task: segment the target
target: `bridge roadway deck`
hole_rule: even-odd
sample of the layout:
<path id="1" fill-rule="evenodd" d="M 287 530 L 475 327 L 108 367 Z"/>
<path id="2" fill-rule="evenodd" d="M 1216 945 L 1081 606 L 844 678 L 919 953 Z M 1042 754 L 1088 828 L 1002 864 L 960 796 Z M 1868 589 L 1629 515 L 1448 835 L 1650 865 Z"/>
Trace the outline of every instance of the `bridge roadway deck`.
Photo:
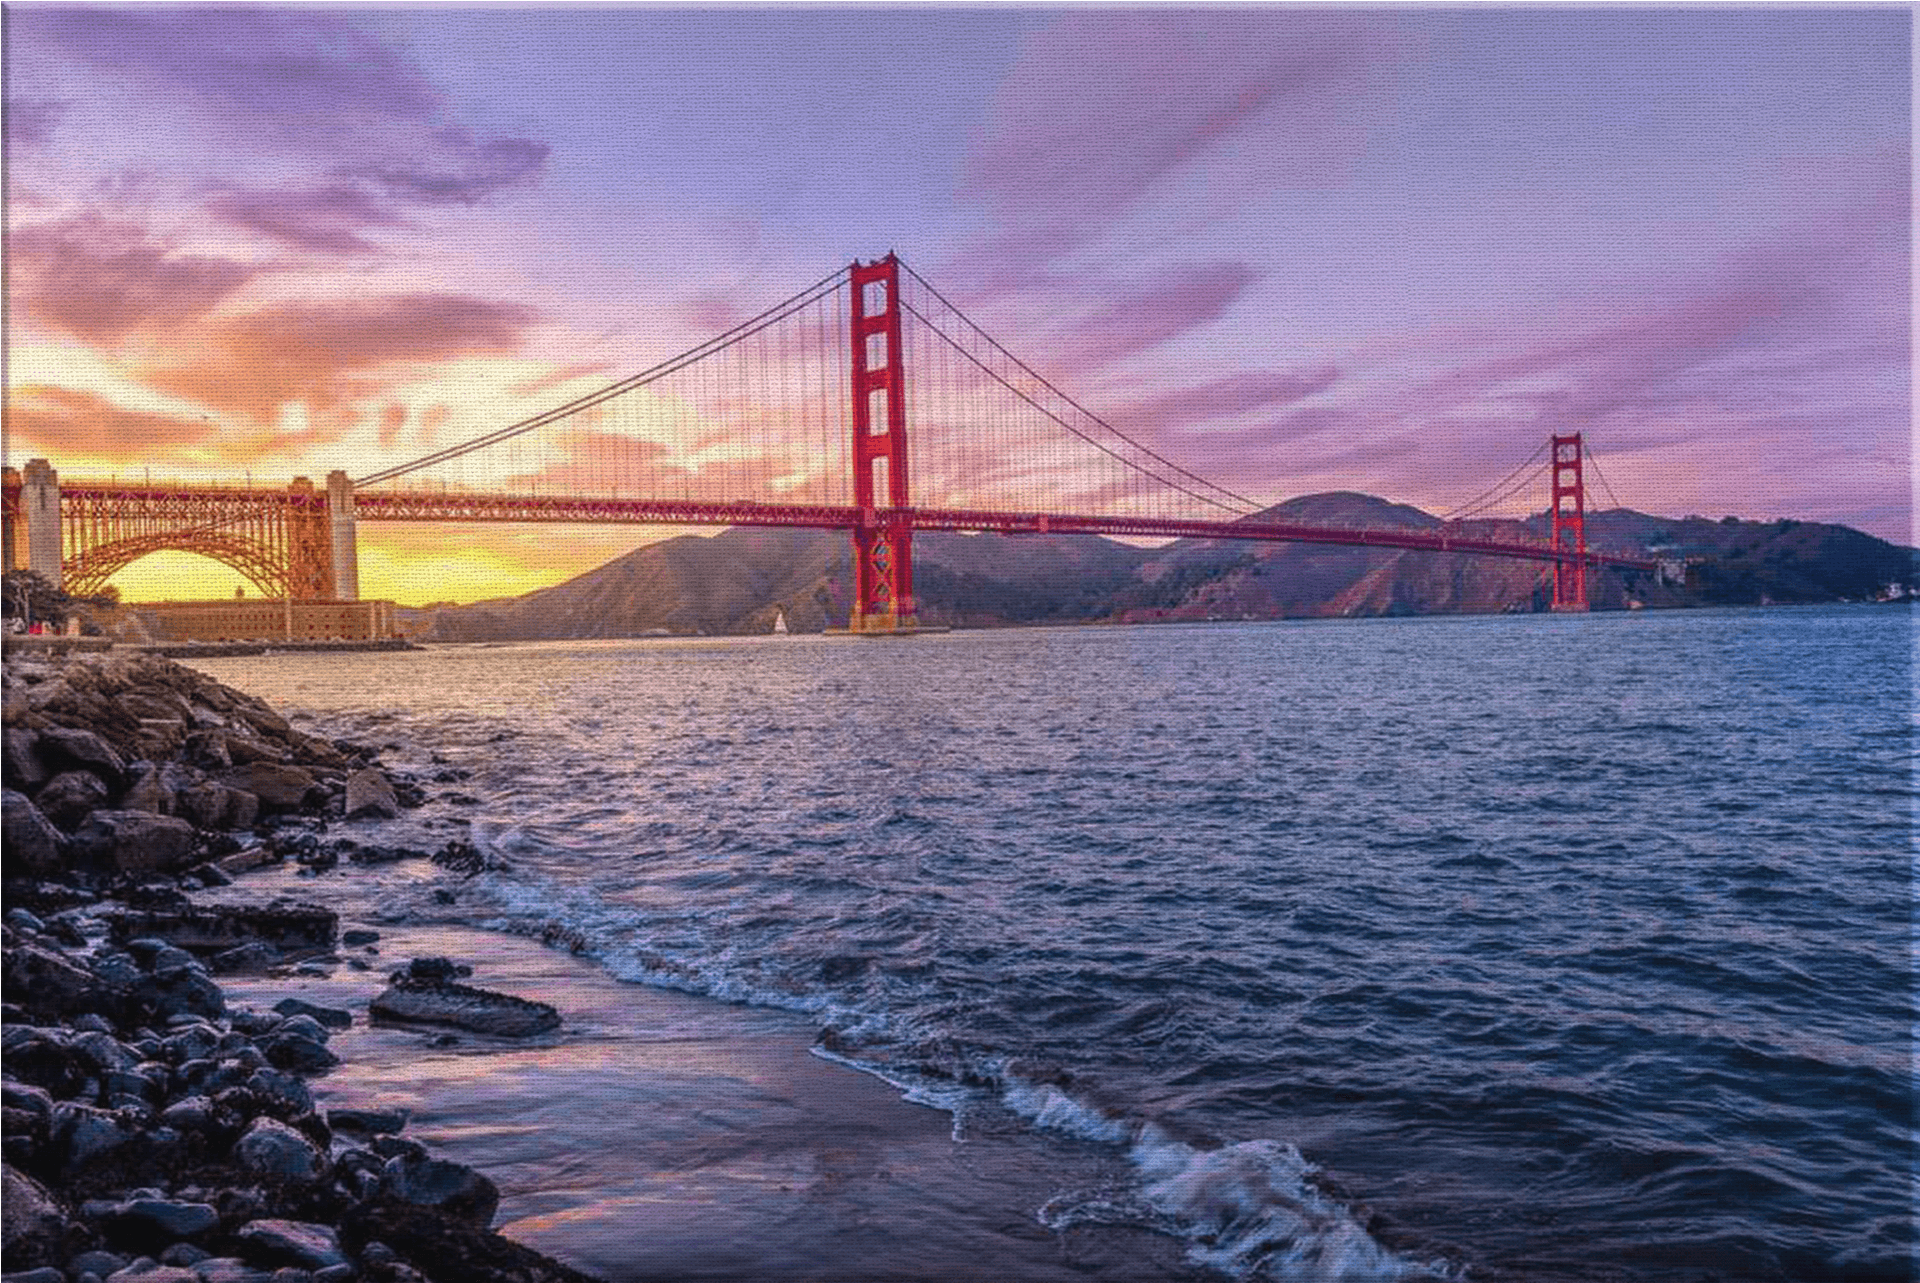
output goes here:
<path id="1" fill-rule="evenodd" d="M 1217 538 L 1269 542 L 1298 542 L 1490 555 L 1550 562 L 1574 562 L 1580 555 L 1544 542 L 1526 543 L 1472 536 L 1456 528 L 1433 531 L 1327 527 L 1285 522 L 1227 521 L 922 508 L 870 509 L 836 505 L 787 505 L 739 502 L 414 492 L 368 490 L 355 494 L 355 520 L 753 525 L 846 529 L 904 523 L 915 530 L 977 531 L 1016 534 L 1098 534 L 1112 537 Z M 1589 549 L 1584 558 L 1590 564 L 1653 571 L 1656 563 L 1646 558 Z"/>
<path id="2" fill-rule="evenodd" d="M 1295 542 L 1487 555 L 1550 562 L 1576 562 L 1581 554 L 1540 542 L 1502 540 L 1471 535 L 1458 526 L 1427 530 L 1328 527 L 1292 522 L 1229 521 L 928 508 L 864 509 L 852 506 L 496 493 L 453 490 L 368 488 L 354 493 L 353 516 L 357 522 L 530 522 L 596 524 L 750 525 L 839 529 L 906 524 L 912 529 L 1037 534 L 1093 534 L 1117 537 L 1229 539 L 1268 542 Z M 252 505 L 326 506 L 326 493 L 291 494 L 286 490 L 234 486 L 61 479 L 61 494 L 142 507 L 204 523 L 215 508 L 232 508 L 231 521 Z M 1657 567 L 1649 558 L 1589 549 L 1584 558 L 1590 564 L 1651 571 Z"/>

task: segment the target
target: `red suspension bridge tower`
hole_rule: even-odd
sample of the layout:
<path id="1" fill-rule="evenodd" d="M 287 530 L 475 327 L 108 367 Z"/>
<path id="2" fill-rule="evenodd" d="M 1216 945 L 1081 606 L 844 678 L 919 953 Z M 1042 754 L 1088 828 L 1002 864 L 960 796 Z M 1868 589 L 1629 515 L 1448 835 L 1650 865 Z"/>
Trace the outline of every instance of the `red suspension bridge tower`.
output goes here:
<path id="1" fill-rule="evenodd" d="M 1556 435 L 1551 438 L 1551 541 L 1555 549 L 1575 554 L 1572 560 L 1559 560 L 1554 563 L 1552 609 L 1557 612 L 1584 612 L 1588 610 L 1586 581 L 1587 557 L 1584 523 L 1583 438 L 1580 432 L 1565 436 Z"/>
<path id="2" fill-rule="evenodd" d="M 858 522 L 853 531 L 854 595 L 848 631 L 881 633 L 911 630 L 916 622 L 912 591 L 911 520 L 905 513 L 910 504 L 901 308 L 898 259 L 892 253 L 872 264 L 853 263 L 851 270 L 851 326 L 852 470 Z"/>

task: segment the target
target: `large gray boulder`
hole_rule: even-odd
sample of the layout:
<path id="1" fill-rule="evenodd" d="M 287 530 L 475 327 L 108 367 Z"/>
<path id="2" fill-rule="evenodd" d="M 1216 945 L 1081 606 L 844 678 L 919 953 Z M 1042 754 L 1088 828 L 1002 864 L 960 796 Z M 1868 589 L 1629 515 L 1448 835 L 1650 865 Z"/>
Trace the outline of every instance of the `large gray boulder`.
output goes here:
<path id="1" fill-rule="evenodd" d="M 66 838 L 25 795 L 6 788 L 0 796 L 0 855 L 9 874 L 42 875 L 55 872 L 62 867 Z"/>
<path id="2" fill-rule="evenodd" d="M 4 730 L 4 749 L 0 753 L 6 787 L 31 791 L 46 781 L 52 774 L 37 753 L 38 732 L 30 729 L 10 727 Z"/>
<path id="3" fill-rule="evenodd" d="M 392 1195 L 415 1205 L 433 1208 L 483 1227 L 490 1225 L 498 1207 L 499 1191 L 491 1180 L 474 1169 L 453 1162 L 410 1155 L 398 1155 L 387 1162 L 382 1173 L 383 1184 Z"/>
<path id="4" fill-rule="evenodd" d="M 221 781 L 230 787 L 253 795 L 265 810 L 296 810 L 306 804 L 310 797 L 316 802 L 325 798 L 325 791 L 312 774 L 304 768 L 258 761 L 238 766 L 221 776 Z"/>
<path id="5" fill-rule="evenodd" d="M 38 755 L 52 766 L 84 769 L 100 776 L 113 788 L 122 787 L 125 781 L 126 765 L 121 755 L 101 736 L 90 730 L 68 727 L 53 727 L 40 730 L 37 742 Z"/>
<path id="6" fill-rule="evenodd" d="M 90 770 L 75 769 L 61 772 L 41 787 L 35 797 L 35 804 L 47 818 L 60 828 L 70 832 L 79 828 L 89 815 L 108 804 L 112 793 L 105 781 Z"/>
<path id="7" fill-rule="evenodd" d="M 72 838 L 71 845 L 75 856 L 99 869 L 126 874 L 177 872 L 195 862 L 196 830 L 183 819 L 134 810 L 96 810 Z"/>
<path id="8" fill-rule="evenodd" d="M 9 1269 L 20 1270 L 53 1264 L 69 1221 L 65 1212 L 45 1187 L 9 1164 L 0 1165 L 0 1257 Z"/>

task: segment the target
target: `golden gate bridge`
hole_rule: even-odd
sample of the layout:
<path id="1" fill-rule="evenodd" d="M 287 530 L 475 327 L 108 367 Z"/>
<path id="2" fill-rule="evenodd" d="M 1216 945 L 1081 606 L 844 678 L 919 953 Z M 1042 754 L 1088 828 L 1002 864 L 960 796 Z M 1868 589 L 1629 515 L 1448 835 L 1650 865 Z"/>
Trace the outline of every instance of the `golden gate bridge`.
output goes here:
<path id="1" fill-rule="evenodd" d="M 892 253 L 847 267 L 670 360 L 538 414 L 356 479 L 334 470 L 322 488 L 303 477 L 284 487 L 61 478 L 44 458 L 4 473 L 5 566 L 32 568 L 76 596 L 100 591 L 115 573 L 153 551 L 192 551 L 232 567 L 268 596 L 295 601 L 357 600 L 357 522 L 526 522 L 827 527 L 851 531 L 853 574 L 850 631 L 887 633 L 915 627 L 911 537 L 920 530 L 1202 538 L 1327 544 L 1522 558 L 1552 565 L 1554 610 L 1585 611 L 1589 568 L 1656 569 L 1647 558 L 1587 545 L 1585 469 L 1592 463 L 1580 432 L 1551 436 L 1529 460 L 1433 529 L 1343 527 L 1274 520 L 1263 505 L 1198 475 L 1100 417 L 1015 356 Z M 1523 536 L 1478 518 L 1539 481 L 1548 476 L 1550 526 L 1544 537 Z"/>

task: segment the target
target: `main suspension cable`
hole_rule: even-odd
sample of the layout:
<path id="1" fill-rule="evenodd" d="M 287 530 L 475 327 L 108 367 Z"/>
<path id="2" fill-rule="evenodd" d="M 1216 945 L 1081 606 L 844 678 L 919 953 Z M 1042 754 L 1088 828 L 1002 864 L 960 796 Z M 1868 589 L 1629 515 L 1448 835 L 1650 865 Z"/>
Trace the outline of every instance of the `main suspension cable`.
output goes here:
<path id="1" fill-rule="evenodd" d="M 975 322 L 909 265 L 902 261 L 901 266 L 910 276 L 958 317 L 998 352 L 1022 371 L 1098 425 L 1121 440 L 1195 483 L 1224 495 L 1250 511 L 1240 515 L 1248 515 L 1267 506 L 1255 500 L 1248 498 L 1192 472 L 1124 433 L 1080 403 L 1014 355 Z M 1083 439 L 1098 445 L 1095 439 L 1043 409 L 1054 421 Z M 1232 507 L 1216 500 L 1205 499 L 1214 506 L 1230 511 Z M 1122 457 L 1102 445 L 1101 448 L 1117 459 Z M 1029 398 L 1024 398 L 1037 408 L 1041 408 Z M 1204 498 L 1184 489 L 1194 498 Z M 941 334 L 950 343 L 955 343 L 953 339 Z M 922 317 L 922 321 L 932 326 L 931 322 Z M 984 371 L 988 368 L 976 360 Z M 998 381 L 1005 382 L 988 370 Z M 966 349 L 960 348 L 964 355 Z"/>
<path id="2" fill-rule="evenodd" d="M 1523 473 L 1548 448 L 1548 442 L 1542 441 L 1531 455 L 1502 478 L 1480 494 L 1442 515 L 1441 521 L 1459 520 L 1473 512 L 1482 511 L 1491 503 L 1504 499 L 1533 480 L 1531 474 L 1518 486 L 1508 486 L 1510 482 Z"/>
<path id="3" fill-rule="evenodd" d="M 637 374 L 546 411 L 412 461 L 354 479 L 355 487 L 380 482 L 470 453 L 539 428 L 656 381 L 727 348 L 840 290 L 850 269 L 842 268 L 794 295 L 725 332 Z"/>

